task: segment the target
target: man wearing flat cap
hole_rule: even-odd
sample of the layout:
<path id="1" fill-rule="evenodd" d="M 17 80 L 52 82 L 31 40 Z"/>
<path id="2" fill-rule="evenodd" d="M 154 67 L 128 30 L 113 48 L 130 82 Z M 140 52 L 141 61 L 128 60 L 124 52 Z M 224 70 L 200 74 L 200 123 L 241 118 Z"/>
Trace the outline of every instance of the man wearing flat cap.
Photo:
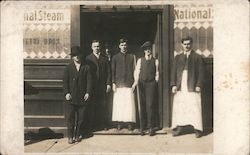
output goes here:
<path id="1" fill-rule="evenodd" d="M 89 66 L 84 63 L 82 58 L 82 54 L 79 46 L 73 46 L 71 49 L 71 57 L 72 59 L 68 66 L 67 65 L 64 71 L 63 82 L 63 87 L 65 106 L 65 116 L 67 124 L 68 136 L 68 143 L 71 144 L 77 141 L 81 141 L 80 136 L 81 136 L 80 129 L 82 129 L 86 127 L 85 123 L 86 111 L 88 105 L 92 90 L 92 77 L 91 75 Z"/>
<path id="2" fill-rule="evenodd" d="M 137 62 L 136 67 L 134 74 L 135 81 L 135 85 L 139 84 L 139 88 L 141 96 L 141 114 L 142 118 L 141 127 L 141 133 L 143 136 L 143 129 L 146 127 L 149 131 L 149 135 L 152 136 L 155 134 L 153 128 L 155 124 L 155 108 L 157 103 L 154 101 L 157 89 L 157 83 L 159 79 L 159 75 L 158 66 L 159 63 L 157 59 L 155 59 L 152 55 L 152 45 L 150 41 L 146 41 L 141 47 L 143 49 L 145 56 L 141 58 L 139 58 Z"/>

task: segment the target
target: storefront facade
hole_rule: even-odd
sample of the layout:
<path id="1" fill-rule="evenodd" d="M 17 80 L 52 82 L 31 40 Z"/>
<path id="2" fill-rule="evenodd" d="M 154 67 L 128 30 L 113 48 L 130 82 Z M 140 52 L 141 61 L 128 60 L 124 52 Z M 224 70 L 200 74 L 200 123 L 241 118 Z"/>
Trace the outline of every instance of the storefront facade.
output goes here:
<path id="1" fill-rule="evenodd" d="M 126 37 L 129 41 L 129 48 L 138 58 L 144 55 L 140 48 L 143 42 L 150 40 L 153 44 L 153 55 L 160 60 L 160 80 L 158 86 L 158 96 L 156 100 L 158 104 L 158 125 L 160 129 L 171 126 L 171 116 L 172 98 L 169 85 L 171 65 L 175 55 L 181 52 L 180 43 L 180 39 L 184 36 L 189 35 L 193 37 L 194 41 L 194 51 L 203 55 L 206 68 L 207 79 L 205 79 L 206 90 L 203 95 L 206 121 L 208 121 L 207 128 L 212 128 L 212 73 L 213 43 L 212 6 L 205 4 L 202 5 L 98 5 L 83 5 L 67 6 L 61 5 L 51 6 L 43 6 L 31 9 L 24 14 L 24 80 L 38 91 L 38 94 L 25 95 L 24 107 L 25 111 L 25 131 L 37 130 L 43 127 L 47 127 L 56 132 L 65 132 L 66 126 L 63 114 L 64 109 L 63 104 L 62 85 L 63 69 L 68 64 L 69 60 L 70 47 L 76 45 L 80 46 L 86 55 L 91 53 L 90 45 L 92 39 L 99 39 L 102 43 L 109 42 L 112 46 L 114 51 L 118 51 L 118 41 L 120 37 Z"/>

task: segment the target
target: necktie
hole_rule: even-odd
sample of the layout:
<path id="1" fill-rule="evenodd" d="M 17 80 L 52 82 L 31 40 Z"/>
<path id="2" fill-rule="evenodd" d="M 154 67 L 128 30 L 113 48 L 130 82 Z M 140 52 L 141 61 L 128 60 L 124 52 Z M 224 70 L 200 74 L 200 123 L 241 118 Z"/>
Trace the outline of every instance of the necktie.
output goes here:
<path id="1" fill-rule="evenodd" d="M 185 65 L 184 69 L 187 70 L 188 68 L 188 58 L 187 53 L 184 54 L 185 58 Z"/>

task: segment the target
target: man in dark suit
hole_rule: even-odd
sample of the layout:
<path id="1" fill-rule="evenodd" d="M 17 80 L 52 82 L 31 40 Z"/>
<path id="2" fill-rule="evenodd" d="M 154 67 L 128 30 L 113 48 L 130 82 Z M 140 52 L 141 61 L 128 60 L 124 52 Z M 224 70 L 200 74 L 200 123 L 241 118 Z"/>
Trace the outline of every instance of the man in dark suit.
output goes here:
<path id="1" fill-rule="evenodd" d="M 112 114 L 113 98 L 113 91 L 109 91 L 107 94 L 106 99 L 106 104 L 108 108 L 107 113 L 108 111 L 108 124 L 112 125 L 111 124 Z M 107 42 L 106 42 L 104 46 L 103 55 L 108 61 L 110 69 L 111 69 L 111 62 L 113 55 L 114 54 L 112 45 Z M 112 74 L 110 74 L 111 77 L 110 78 L 112 79 Z M 112 73 L 112 71 L 109 72 Z M 112 88 L 112 85 L 111 86 Z"/>
<path id="2" fill-rule="evenodd" d="M 108 128 L 108 107 L 106 104 L 106 97 L 107 93 L 111 91 L 111 75 L 110 66 L 108 61 L 107 58 L 100 54 L 100 42 L 97 40 L 93 40 L 92 43 L 91 47 L 92 49 L 92 53 L 86 57 L 86 60 L 88 64 L 90 64 L 92 72 L 93 72 L 94 88 L 93 107 L 92 111 L 93 113 L 92 115 L 94 119 L 94 124 L 93 124 L 95 129 L 103 129 L 107 130 Z"/>
<path id="3" fill-rule="evenodd" d="M 144 135 L 144 126 L 149 129 L 149 135 L 152 136 L 155 134 L 153 128 L 155 124 L 155 108 L 157 103 L 155 102 L 157 83 L 159 79 L 159 72 L 158 68 L 159 64 L 158 60 L 153 57 L 152 54 L 152 46 L 151 42 L 147 41 L 140 47 L 143 49 L 145 56 L 141 58 L 138 59 L 136 67 L 134 74 L 135 78 L 135 82 L 136 86 L 139 82 L 139 88 L 141 96 L 141 114 L 142 118 L 141 125 L 141 135 Z"/>
<path id="4" fill-rule="evenodd" d="M 80 141 L 80 131 L 84 126 L 85 128 L 86 111 L 88 104 L 88 103 L 92 89 L 92 77 L 90 71 L 90 67 L 83 63 L 82 54 L 80 50 L 80 47 L 75 46 L 71 48 L 71 54 L 72 60 L 69 65 L 65 68 L 63 80 L 64 99 L 65 101 L 65 117 L 67 122 L 68 138 L 68 143 L 71 144 L 75 142 L 76 141 Z"/>
<path id="5" fill-rule="evenodd" d="M 175 57 L 171 74 L 171 79 L 172 93 L 174 93 L 173 108 L 172 123 L 172 127 L 177 127 L 173 129 L 173 136 L 177 136 L 181 134 L 183 126 L 190 125 L 194 127 L 195 134 L 197 138 L 201 137 L 203 128 L 202 121 L 201 97 L 200 94 L 202 86 L 203 76 L 203 61 L 201 55 L 195 53 L 192 49 L 192 37 L 187 37 L 182 39 L 183 52 Z"/>

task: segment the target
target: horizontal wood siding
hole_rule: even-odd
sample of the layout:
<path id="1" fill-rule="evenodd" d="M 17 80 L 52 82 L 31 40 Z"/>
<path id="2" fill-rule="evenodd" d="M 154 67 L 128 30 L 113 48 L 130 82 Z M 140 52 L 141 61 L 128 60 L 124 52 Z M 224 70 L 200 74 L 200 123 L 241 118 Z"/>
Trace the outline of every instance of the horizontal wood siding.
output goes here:
<path id="1" fill-rule="evenodd" d="M 37 132 L 43 128 L 49 128 L 53 131 L 57 133 L 61 133 L 66 134 L 66 125 L 64 117 L 63 95 L 62 84 L 63 72 L 66 65 L 68 64 L 69 60 L 35 60 L 37 61 L 29 60 L 24 60 L 24 81 L 26 82 L 38 91 L 38 94 L 26 95 L 24 97 L 24 119 L 25 133 L 33 131 L 33 132 Z"/>

